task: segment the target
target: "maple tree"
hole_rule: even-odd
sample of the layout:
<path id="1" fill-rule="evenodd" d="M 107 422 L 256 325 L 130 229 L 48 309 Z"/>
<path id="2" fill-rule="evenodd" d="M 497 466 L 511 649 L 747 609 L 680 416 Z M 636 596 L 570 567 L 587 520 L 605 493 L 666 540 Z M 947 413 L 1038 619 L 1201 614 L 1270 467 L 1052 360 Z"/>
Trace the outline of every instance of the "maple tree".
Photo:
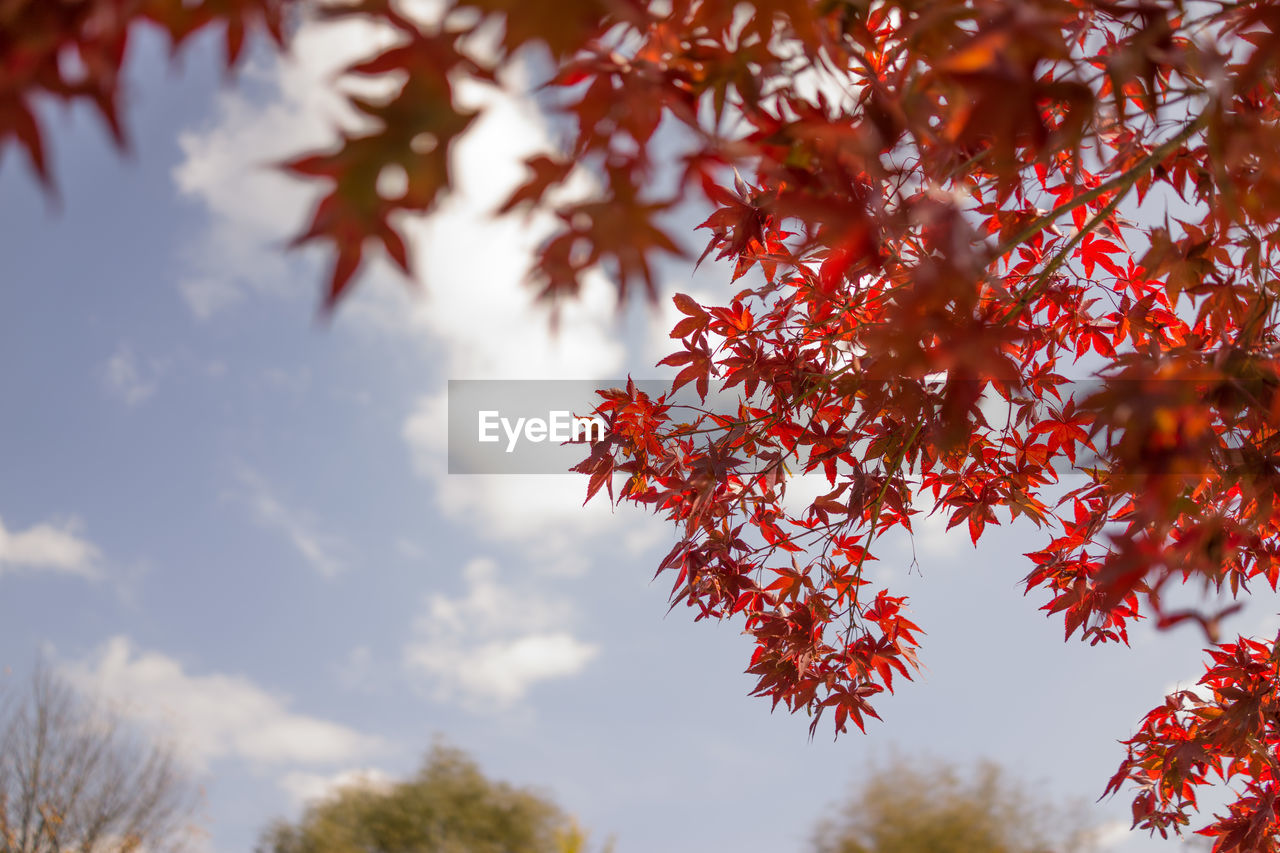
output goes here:
<path id="1" fill-rule="evenodd" d="M 425 20 L 386 0 L 304 4 L 283 0 L 3 0 L 0 12 L 0 143 L 14 138 L 48 178 L 34 97 L 93 102 L 122 139 L 114 101 L 127 37 L 137 25 L 159 25 L 177 46 L 199 31 L 223 26 L 229 63 L 255 30 L 287 43 L 286 14 L 305 5 L 323 16 L 376 18 L 395 36 L 349 74 L 388 80 L 387 98 L 351 97 L 368 123 L 284 167 L 323 184 L 323 195 L 297 241 L 329 245 L 335 257 L 325 305 L 339 302 L 374 245 L 407 271 L 411 262 L 396 217 L 429 212 L 450 192 L 449 151 L 476 118 L 455 96 L 462 80 L 490 82 L 531 55 L 550 68 L 553 108 L 572 136 L 565 150 L 539 153 L 501 213 L 551 212 L 559 226 L 537 256 L 532 278 L 549 300 L 573 297 L 586 270 L 604 268 L 625 294 L 638 285 L 654 296 L 654 263 L 681 250 L 662 217 L 686 199 L 709 203 L 707 253 L 730 263 L 740 292 L 714 306 L 677 294 L 673 393 L 688 384 L 704 397 L 715 379 L 739 396 L 732 411 L 686 411 L 630 385 L 601 395 L 610 432 L 581 465 L 589 490 L 651 507 L 674 522 L 679 540 L 659 568 L 674 574 L 673 598 L 706 617 L 739 619 L 757 644 L 749 666 L 759 695 L 843 730 L 878 715 L 872 701 L 915 671 L 921 629 L 905 616 L 905 598 L 873 587 L 863 573 L 879 538 L 924 511 L 941 513 L 977 542 L 990 526 L 1018 519 L 1044 530 L 1044 546 L 1030 554 L 1025 587 L 1066 630 L 1093 644 L 1125 642 L 1134 620 L 1199 624 L 1212 646 L 1199 690 L 1172 694 L 1143 720 L 1106 792 L 1134 789 L 1134 825 L 1165 835 L 1190 825 L 1201 786 L 1231 781 L 1234 799 L 1200 829 L 1221 850 L 1280 850 L 1280 652 L 1275 638 L 1221 640 L 1222 609 L 1170 604 L 1183 584 L 1238 595 L 1279 580 L 1277 293 L 1280 3 L 1213 0 L 652 0 L 449 0 Z M 799 509 L 784 500 L 788 479 L 801 471 L 826 477 L 829 491 Z M 680 129 L 678 154 L 657 150 L 662 125 Z M 557 192 L 585 171 L 595 177 L 588 194 Z M 655 180 L 674 169 L 674 190 Z"/>

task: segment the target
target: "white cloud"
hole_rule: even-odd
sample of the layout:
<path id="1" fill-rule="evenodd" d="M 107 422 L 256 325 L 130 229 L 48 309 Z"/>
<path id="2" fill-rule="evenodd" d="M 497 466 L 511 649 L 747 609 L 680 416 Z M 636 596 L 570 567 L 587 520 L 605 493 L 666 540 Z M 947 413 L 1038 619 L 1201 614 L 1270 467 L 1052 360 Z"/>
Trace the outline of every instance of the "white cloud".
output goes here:
<path id="1" fill-rule="evenodd" d="M 333 537 L 321 533 L 314 519 L 306 512 L 292 508 L 281 502 L 268 482 L 259 473 L 243 467 L 239 473 L 239 478 L 245 489 L 244 497 L 258 522 L 263 526 L 282 533 L 298 553 L 321 575 L 332 578 L 346 567 L 335 552 L 341 548 L 341 543 Z"/>
<path id="2" fill-rule="evenodd" d="M 179 290 L 189 309 L 199 320 L 206 320 L 244 300 L 244 293 L 234 284 L 227 280 L 215 278 L 188 278 L 179 282 Z"/>
<path id="3" fill-rule="evenodd" d="M 127 343 L 122 343 L 104 365 L 102 372 L 103 387 L 112 396 L 131 406 L 139 404 L 153 395 L 158 387 L 158 380 L 161 370 L 154 362 L 147 365 L 141 364 L 135 352 Z"/>
<path id="4" fill-rule="evenodd" d="M 552 332 L 548 307 L 540 304 L 525 280 L 536 248 L 552 230 L 551 217 L 495 218 L 492 213 L 524 178 L 522 159 L 552 146 L 543 121 L 524 103 L 495 89 L 471 88 L 470 105 L 485 110 L 454 150 L 455 191 L 434 216 L 404 225 L 425 291 L 421 298 L 409 299 L 403 287 L 371 287 L 343 313 L 374 328 L 396 328 L 427 343 L 443 379 L 548 379 L 617 377 L 624 366 L 625 347 L 616 332 L 615 290 L 601 274 L 588 275 L 580 297 L 561 306 L 558 331 Z"/>
<path id="5" fill-rule="evenodd" d="M 785 481 L 786 492 L 780 503 L 786 512 L 798 517 L 802 516 L 817 498 L 831 492 L 833 488 L 821 468 L 805 473 L 801 464 L 795 460 L 788 460 L 788 467 L 794 470 Z"/>
<path id="6" fill-rule="evenodd" d="M 219 674 L 189 675 L 179 661 L 160 653 L 136 650 L 128 638 L 117 635 L 88 659 L 62 667 L 73 682 L 118 702 L 126 712 L 144 722 L 161 727 L 174 738 L 184 756 L 196 767 L 206 767 L 211 761 L 232 758 L 259 764 L 305 764 L 318 765 L 353 762 L 383 749 L 381 740 L 339 724 L 289 710 L 289 702 L 241 676 Z"/>
<path id="7" fill-rule="evenodd" d="M 506 708 L 523 698 L 533 685 L 541 681 L 578 675 L 598 653 L 597 648 L 574 637 L 566 628 L 572 614 L 566 602 L 553 601 L 499 582 L 496 564 L 480 558 L 468 564 L 463 573 L 468 589 L 464 597 L 454 599 L 438 594 L 430 596 L 414 627 L 414 636 L 404 649 L 405 664 L 414 673 L 424 677 L 440 698 L 456 698 L 473 707 Z"/>
<path id="8" fill-rule="evenodd" d="M 495 219 L 492 213 L 524 176 L 523 158 L 551 147 L 551 133 L 532 104 L 489 86 L 460 85 L 458 99 L 483 112 L 453 150 L 455 191 L 434 217 L 402 222 L 424 289 L 411 292 L 384 263 L 371 264 L 354 296 L 343 305 L 337 320 L 343 328 L 366 334 L 393 333 L 421 347 L 432 387 L 441 387 L 446 378 L 552 379 L 617 377 L 623 371 L 625 348 L 618 331 L 614 289 L 601 274 L 587 276 L 582 296 L 564 306 L 553 334 L 548 311 L 524 282 L 534 251 L 553 226 L 549 217 Z M 374 48 L 386 35 L 360 22 L 328 23 L 304 21 L 293 39 L 289 58 L 256 73 L 275 82 L 275 94 L 264 104 L 237 93 L 223 96 L 216 124 L 181 138 L 185 158 L 174 174 L 181 189 L 207 206 L 213 227 L 196 254 L 191 277 L 182 287 L 198 316 L 209 316 L 251 290 L 270 291 L 297 284 L 298 277 L 287 275 L 278 246 L 305 220 L 317 189 L 260 166 L 332 144 L 334 124 L 353 120 L 332 86 L 338 70 Z M 582 570 L 584 537 L 618 528 L 603 501 L 582 512 L 585 484 L 581 477 L 524 478 L 448 477 L 438 436 L 440 398 L 425 397 L 406 418 L 402 431 L 420 475 L 434 486 L 437 504 L 453 517 L 511 541 L 535 542 L 538 559 L 563 571 Z M 317 555 L 325 551 L 267 495 L 258 513 L 289 533 L 298 549 Z M 503 89 L 527 89 L 528 80 L 505 79 Z M 318 269 L 308 283 L 314 295 L 322 274 Z M 632 534 L 634 548 L 653 539 Z"/>
<path id="9" fill-rule="evenodd" d="M 90 579 L 100 578 L 101 573 L 98 563 L 102 554 L 96 545 L 80 537 L 79 532 L 80 525 L 74 520 L 58 523 L 42 523 L 20 531 L 9 531 L 0 519 L 0 574 L 9 571 L 41 571 L 74 575 Z"/>
<path id="10" fill-rule="evenodd" d="M 325 26 L 305 21 L 292 41 L 288 57 L 243 69 L 243 77 L 277 87 L 280 96 L 265 105 L 256 104 L 242 91 L 228 91 L 219 98 L 217 118 L 211 126 L 179 136 L 184 159 L 173 171 L 179 191 L 205 205 L 211 215 L 211 226 L 189 250 L 189 271 L 178 286 L 194 316 L 205 320 L 242 302 L 248 292 L 313 296 L 318 280 L 306 290 L 288 275 L 288 262 L 280 246 L 298 230 L 320 187 L 287 177 L 275 164 L 331 144 L 334 125 L 351 126 L 356 119 L 332 84 L 336 73 L 386 37 L 368 23 L 352 19 L 340 26 Z"/>
<path id="11" fill-rule="evenodd" d="M 447 368 L 455 377 L 514 376 L 598 375 L 617 369 L 623 350 L 611 334 L 614 289 L 600 276 L 590 276 L 582 297 L 561 314 L 561 334 L 552 341 L 547 310 L 535 306 L 534 294 L 523 282 L 533 252 L 551 228 L 551 220 L 494 219 L 492 213 L 524 176 L 523 159 L 552 145 L 545 124 L 531 104 L 484 85 L 460 83 L 458 100 L 485 111 L 453 151 L 455 192 L 433 218 L 402 223 L 421 278 L 428 283 L 428 298 L 415 300 L 386 264 L 372 264 L 356 297 L 343 307 L 342 322 L 426 337 L 432 346 L 444 344 Z M 279 248 L 305 221 L 321 185 L 289 177 L 273 165 L 307 152 L 331 148 L 336 126 L 351 128 L 360 121 L 333 84 L 341 69 L 388 43 L 391 34 L 364 21 L 350 19 L 335 23 L 304 20 L 292 38 L 289 55 L 246 73 L 273 86 L 275 93 L 265 104 L 237 91 L 223 94 L 214 123 L 179 139 L 185 158 L 173 173 L 181 192 L 203 203 L 211 215 L 211 227 L 190 251 L 190 271 L 179 288 L 194 314 L 205 319 L 240 302 L 248 290 L 279 293 L 298 286 Z M 529 84 L 512 76 L 503 86 L 521 90 Z M 322 275 L 317 270 L 307 295 L 315 295 Z"/>
<path id="12" fill-rule="evenodd" d="M 389 789 L 394 783 L 393 779 L 383 771 L 373 768 L 346 770 L 331 774 L 321 774 L 296 771 L 285 774 L 279 781 L 279 785 L 290 797 L 295 807 L 300 807 L 312 802 L 329 798 L 343 789 L 358 788 L 377 791 Z"/>

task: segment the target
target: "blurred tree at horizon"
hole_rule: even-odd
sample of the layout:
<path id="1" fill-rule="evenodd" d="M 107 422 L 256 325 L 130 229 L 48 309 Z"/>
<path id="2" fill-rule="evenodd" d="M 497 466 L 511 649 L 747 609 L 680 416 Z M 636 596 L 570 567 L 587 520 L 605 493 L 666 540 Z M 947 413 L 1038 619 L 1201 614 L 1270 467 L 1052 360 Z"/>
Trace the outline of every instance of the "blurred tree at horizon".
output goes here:
<path id="1" fill-rule="evenodd" d="M 1097 853 L 1100 827 L 1090 824 L 1084 801 L 1060 804 L 1034 792 L 1030 785 L 1014 777 L 994 762 L 984 761 L 965 774 L 953 764 L 936 760 L 917 761 L 894 754 L 886 761 L 872 763 L 868 777 L 839 808 L 839 815 L 819 822 L 810 845 L 811 853 Z"/>
<path id="2" fill-rule="evenodd" d="M 344 786 L 309 804 L 298 824 L 278 819 L 265 830 L 256 853 L 468 853 L 587 853 L 588 838 L 576 822 L 547 797 L 528 788 L 514 786 L 487 778 L 475 762 L 459 749 L 437 744 L 430 750 L 416 776 L 402 782 L 383 782 L 371 779 Z M 602 853 L 608 853 L 612 845 L 606 844 Z"/>

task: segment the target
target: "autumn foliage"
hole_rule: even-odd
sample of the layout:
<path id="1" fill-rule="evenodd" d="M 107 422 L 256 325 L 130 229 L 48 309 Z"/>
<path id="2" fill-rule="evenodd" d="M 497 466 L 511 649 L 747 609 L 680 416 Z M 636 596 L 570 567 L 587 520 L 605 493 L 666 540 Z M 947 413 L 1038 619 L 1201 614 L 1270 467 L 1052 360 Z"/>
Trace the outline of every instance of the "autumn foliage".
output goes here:
<path id="1" fill-rule="evenodd" d="M 876 716 L 882 694 L 915 671 L 922 630 L 906 616 L 905 600 L 865 578 L 879 538 L 924 511 L 942 514 L 977 542 L 990 526 L 1020 520 L 1043 530 L 1043 547 L 1027 555 L 1026 592 L 1073 635 L 1093 644 L 1124 642 L 1134 620 L 1199 624 L 1212 646 L 1199 691 L 1174 694 L 1144 719 L 1107 791 L 1133 789 L 1135 825 L 1165 834 L 1190 824 L 1200 786 L 1230 780 L 1238 796 L 1200 829 L 1223 851 L 1280 850 L 1280 655 L 1275 637 L 1219 642 L 1221 611 L 1170 604 L 1180 587 L 1238 594 L 1278 585 L 1280 390 L 1275 263 L 1280 242 L 1280 3 L 1153 0 L 664 0 L 450 0 L 423 19 L 386 0 L 318 5 L 252 0 L 8 0 L 0 5 L 0 140 L 15 137 L 45 176 L 34 96 L 91 100 L 116 130 L 115 84 L 130 27 L 158 23 L 177 45 L 200 28 L 223 27 L 232 61 L 246 32 L 261 29 L 280 39 L 285 12 L 376 18 L 396 37 L 349 73 L 397 81 L 385 100 L 352 99 L 369 123 L 285 168 L 321 182 L 325 193 L 298 239 L 329 245 L 335 258 L 326 304 L 339 301 L 374 245 L 410 269 L 396 216 L 430 212 L 450 190 L 449 149 L 475 119 L 455 98 L 461 79 L 492 82 L 520 63 L 547 68 L 556 120 L 572 130 L 567 148 L 538 155 L 501 213 L 551 212 L 560 226 L 540 251 L 531 278 L 550 300 L 574 296 L 585 271 L 602 267 L 625 293 L 637 285 L 654 294 L 654 263 L 682 251 L 662 216 L 686 200 L 708 204 L 706 256 L 730 262 L 738 293 L 712 306 L 676 294 L 672 391 L 723 383 L 737 395 L 733 410 L 689 412 L 631 386 L 601 393 L 611 432 L 579 467 L 595 492 L 648 506 L 672 520 L 678 540 L 660 566 L 695 616 L 738 619 L 757 644 L 749 666 L 759 696 L 842 730 Z M 825 476 L 829 491 L 802 508 L 784 499 L 789 479 L 803 472 Z M 84 73 L 68 78 L 60 56 L 78 52 Z M 557 192 L 585 172 L 590 194 Z"/>
<path id="2" fill-rule="evenodd" d="M 52 180 L 37 108 L 40 98 L 91 105 L 101 116 L 119 146 L 127 144 L 120 113 L 121 76 L 128 46 L 146 25 L 159 29 L 176 51 L 198 32 L 218 30 L 224 40 L 227 63 L 234 64 L 240 56 L 247 39 L 261 31 L 283 45 L 283 16 L 289 0 L 95 0 L 5 0 L 0 3 L 0 152 L 12 141 L 25 151 L 37 176 L 52 189 Z"/>

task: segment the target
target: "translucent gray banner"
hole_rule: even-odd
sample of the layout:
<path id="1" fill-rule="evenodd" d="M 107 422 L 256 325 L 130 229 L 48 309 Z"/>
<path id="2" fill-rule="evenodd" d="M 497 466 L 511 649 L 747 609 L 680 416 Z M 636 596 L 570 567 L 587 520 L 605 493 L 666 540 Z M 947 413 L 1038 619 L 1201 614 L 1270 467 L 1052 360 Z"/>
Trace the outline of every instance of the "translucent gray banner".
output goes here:
<path id="1" fill-rule="evenodd" d="M 450 474 L 565 474 L 589 454 L 589 441 L 604 437 L 605 422 L 592 414 L 601 401 L 598 390 L 626 387 L 627 379 L 597 380 L 450 380 L 448 384 L 448 470 Z M 1208 383 L 1176 381 L 1134 381 L 1114 380 L 1067 382 L 1060 387 L 1061 400 L 1048 396 L 1019 404 L 1032 406 L 1035 419 L 1051 419 L 1051 410 L 1061 410 L 1071 398 L 1105 434 L 1119 432 L 1136 439 L 1160 421 L 1159 409 L 1178 419 L 1179 410 L 1207 402 L 1226 421 L 1243 408 L 1254 408 L 1278 392 L 1267 383 Z M 698 412 L 710 410 L 731 416 L 737 411 L 744 387 L 725 388 L 722 382 L 712 382 L 707 398 L 702 401 L 691 383 L 669 398 L 675 422 L 693 422 Z M 963 382 L 888 381 L 882 386 L 875 380 L 860 377 L 853 382 L 873 397 L 892 386 L 894 394 L 916 395 L 926 410 L 943 411 L 946 397 L 963 390 Z M 1061 459 L 1054 465 L 1061 476 L 1118 463 L 1130 473 L 1138 473 L 1152 464 L 1160 471 L 1197 470 L 1198 459 L 1167 460 L 1160 457 L 1101 460 L 1081 446 L 1073 464 Z M 1229 446 L 1239 447 L 1240 437 L 1227 434 L 1215 453 L 1216 464 L 1280 467 L 1280 460 L 1270 455 L 1256 461 Z M 989 386 L 980 394 L 989 424 L 998 425 L 1011 409 Z M 636 389 L 656 399 L 670 391 L 670 379 L 634 380 Z M 1181 451 L 1194 453 L 1194 440 Z"/>

